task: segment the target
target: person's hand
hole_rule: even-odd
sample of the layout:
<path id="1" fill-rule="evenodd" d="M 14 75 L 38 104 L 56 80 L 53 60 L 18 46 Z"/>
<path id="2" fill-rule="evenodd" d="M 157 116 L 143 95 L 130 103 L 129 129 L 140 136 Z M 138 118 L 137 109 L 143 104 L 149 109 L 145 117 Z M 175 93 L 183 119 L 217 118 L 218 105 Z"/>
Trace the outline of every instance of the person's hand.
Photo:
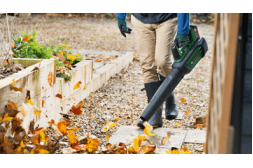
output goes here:
<path id="1" fill-rule="evenodd" d="M 189 37 L 188 34 L 177 34 L 175 39 L 174 42 L 177 43 L 179 48 L 183 47 L 183 45 L 189 41 Z"/>
<path id="2" fill-rule="evenodd" d="M 128 27 L 127 26 L 126 20 L 124 19 L 118 19 L 118 26 L 122 35 L 125 37 L 126 37 L 126 34 L 125 33 L 131 34 L 132 29 Z"/>

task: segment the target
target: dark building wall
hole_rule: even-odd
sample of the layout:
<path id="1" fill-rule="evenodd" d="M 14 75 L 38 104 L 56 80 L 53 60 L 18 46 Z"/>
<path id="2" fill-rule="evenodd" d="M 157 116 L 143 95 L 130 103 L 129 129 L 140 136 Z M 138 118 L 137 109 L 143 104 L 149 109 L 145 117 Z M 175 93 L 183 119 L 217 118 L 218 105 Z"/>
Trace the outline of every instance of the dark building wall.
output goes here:
<path id="1" fill-rule="evenodd" d="M 241 148 L 241 152 L 239 153 L 252 153 L 252 12 L 251 14 L 247 14 L 247 34 L 245 38 L 245 58 L 244 77 L 244 85 L 243 100 L 243 104 L 242 111 L 243 109 L 242 120 L 242 133 Z"/>
<path id="2" fill-rule="evenodd" d="M 248 14 L 243 14 L 240 27 L 238 39 L 238 52 L 236 64 L 236 68 L 234 86 L 233 100 L 231 118 L 231 124 L 234 128 L 233 151 L 233 153 L 242 154 L 252 154 L 252 13 Z"/>

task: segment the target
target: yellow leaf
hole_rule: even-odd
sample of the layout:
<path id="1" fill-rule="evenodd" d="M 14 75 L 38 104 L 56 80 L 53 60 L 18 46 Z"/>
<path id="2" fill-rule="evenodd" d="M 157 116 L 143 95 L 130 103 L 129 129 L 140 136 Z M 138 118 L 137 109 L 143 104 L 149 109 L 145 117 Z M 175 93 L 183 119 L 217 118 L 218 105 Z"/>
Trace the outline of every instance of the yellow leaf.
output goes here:
<path id="1" fill-rule="evenodd" d="M 65 122 L 61 121 L 57 123 L 57 126 L 59 130 L 62 134 L 66 134 L 67 130 L 67 126 Z"/>
<path id="2" fill-rule="evenodd" d="M 38 154 L 49 154 L 50 152 L 45 149 L 39 149 L 35 151 L 38 151 Z"/>
<path id="3" fill-rule="evenodd" d="M 34 114 L 40 114 L 41 112 L 41 111 L 38 107 L 34 105 Z"/>
<path id="4" fill-rule="evenodd" d="M 21 108 L 21 112 L 25 118 L 26 114 L 27 116 L 27 104 L 26 106 L 23 102 Z"/>
<path id="5" fill-rule="evenodd" d="M 84 86 L 83 90 L 86 90 L 87 86 Z"/>
<path id="6" fill-rule="evenodd" d="M 13 120 L 13 117 L 8 117 L 8 113 L 6 113 L 4 117 L 5 118 L 0 117 L 0 122 L 6 122 L 10 120 Z"/>
<path id="7" fill-rule="evenodd" d="M 74 144 L 76 142 L 77 138 L 74 132 L 75 131 L 69 130 L 68 131 L 68 139 L 70 143 L 70 144 Z"/>
<path id="8" fill-rule="evenodd" d="M 108 141 L 110 137 L 109 135 L 105 135 L 105 139 Z"/>
<path id="9" fill-rule="evenodd" d="M 137 154 L 138 151 L 136 150 L 131 146 L 129 146 L 127 150 L 129 154 Z"/>
<path id="10" fill-rule="evenodd" d="M 101 132 L 106 132 L 117 124 L 110 122 L 110 123 L 106 123 L 108 124 L 102 128 Z"/>
<path id="11" fill-rule="evenodd" d="M 14 80 L 13 78 L 11 86 L 14 86 L 15 82 L 15 78 Z"/>
<path id="12" fill-rule="evenodd" d="M 144 136 L 138 135 L 137 138 L 136 137 L 133 141 L 133 148 L 136 152 L 138 150 L 140 146 L 142 141 L 146 140 L 146 137 Z"/>
<path id="13" fill-rule="evenodd" d="M 46 139 L 46 136 L 44 132 L 42 130 L 40 133 L 40 141 L 44 143 L 46 143 L 46 141 L 50 138 L 47 137 Z"/>
<path id="14" fill-rule="evenodd" d="M 183 151 L 185 150 L 175 150 L 167 149 L 169 150 L 165 150 L 166 154 L 191 154 L 191 152 L 187 150 Z"/>
<path id="15" fill-rule="evenodd" d="M 87 141 L 86 145 L 83 147 L 82 148 L 83 150 L 87 150 L 91 153 L 97 150 L 98 147 L 100 143 L 97 139 L 92 138 L 88 138 Z"/>
<path id="16" fill-rule="evenodd" d="M 74 90 L 81 87 L 79 86 L 83 83 L 80 81 L 73 87 L 73 91 Z"/>
<path id="17" fill-rule="evenodd" d="M 113 123 L 109 123 L 109 129 L 115 126 L 117 124 Z"/>
<path id="18" fill-rule="evenodd" d="M 144 131 L 145 134 L 149 136 L 155 136 L 155 134 L 150 132 L 154 129 L 153 128 L 151 125 L 150 126 L 146 120 L 143 124 L 145 126 Z"/>
<path id="19" fill-rule="evenodd" d="M 115 121 L 119 121 L 119 118 L 114 118 Z"/>

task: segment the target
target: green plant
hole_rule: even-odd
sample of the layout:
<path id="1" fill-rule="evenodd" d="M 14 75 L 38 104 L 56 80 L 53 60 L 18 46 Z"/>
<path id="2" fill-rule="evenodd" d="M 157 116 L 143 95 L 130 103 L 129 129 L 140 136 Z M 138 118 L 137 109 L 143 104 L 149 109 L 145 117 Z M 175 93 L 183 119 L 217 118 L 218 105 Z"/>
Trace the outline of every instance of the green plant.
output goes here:
<path id="1" fill-rule="evenodd" d="M 55 76 L 63 78 L 67 81 L 70 81 L 72 77 L 70 75 L 64 74 L 60 73 L 62 74 L 58 74 Z"/>
<path id="2" fill-rule="evenodd" d="M 15 44 L 12 49 L 14 53 L 14 57 L 21 58 L 37 58 L 48 59 L 52 57 L 52 54 L 53 50 L 51 47 L 47 47 L 39 44 L 36 40 L 36 35 L 37 33 L 36 28 L 33 32 L 32 37 L 31 35 L 27 35 L 27 31 L 25 30 L 22 37 L 18 37 L 17 39 L 12 38 Z"/>

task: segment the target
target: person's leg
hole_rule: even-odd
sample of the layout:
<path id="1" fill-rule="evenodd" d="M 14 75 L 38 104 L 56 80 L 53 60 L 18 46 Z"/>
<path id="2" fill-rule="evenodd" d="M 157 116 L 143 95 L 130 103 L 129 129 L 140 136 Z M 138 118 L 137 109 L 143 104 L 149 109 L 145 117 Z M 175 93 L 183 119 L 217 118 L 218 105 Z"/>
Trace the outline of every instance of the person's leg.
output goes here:
<path id="1" fill-rule="evenodd" d="M 173 59 L 172 56 L 171 46 L 173 43 L 177 30 L 177 18 L 173 18 L 158 25 L 158 26 L 156 30 L 156 42 L 155 57 L 159 71 L 159 73 L 163 76 L 167 77 L 172 68 Z"/>
<path id="2" fill-rule="evenodd" d="M 157 66 L 155 64 L 155 54 L 156 38 L 156 34 L 153 27 L 154 27 L 153 24 L 145 24 L 140 21 L 137 19 L 132 15 L 131 17 L 131 21 L 137 44 L 137 48 L 140 59 L 140 64 L 142 69 L 143 75 L 144 83 L 156 82 L 159 81 L 157 70 Z"/>
<path id="3" fill-rule="evenodd" d="M 149 102 L 153 96 L 158 88 L 160 87 L 160 83 L 157 71 L 157 67 L 155 63 L 155 52 L 156 38 L 156 34 L 155 30 L 156 26 L 155 24 L 145 24 L 136 19 L 133 15 L 131 19 L 132 24 L 134 33 L 136 38 L 138 51 L 140 58 L 140 62 L 143 74 L 144 82 L 144 84 L 148 99 Z M 153 116 L 148 122 L 150 125 L 158 127 L 162 127 L 162 110 L 160 107 Z M 139 127 L 144 128 L 142 119 L 138 124 Z"/>
<path id="4" fill-rule="evenodd" d="M 156 50 L 155 57 L 159 71 L 160 77 L 161 82 L 163 82 L 171 70 L 172 68 L 173 59 L 172 55 L 171 46 L 174 40 L 177 30 L 177 18 L 174 18 L 162 23 L 157 27 L 156 34 L 157 35 Z M 174 92 L 174 90 L 170 97 L 167 98 L 166 103 L 165 113 L 166 119 L 174 119 L 177 117 L 178 113 L 178 108 L 177 108 Z"/>

